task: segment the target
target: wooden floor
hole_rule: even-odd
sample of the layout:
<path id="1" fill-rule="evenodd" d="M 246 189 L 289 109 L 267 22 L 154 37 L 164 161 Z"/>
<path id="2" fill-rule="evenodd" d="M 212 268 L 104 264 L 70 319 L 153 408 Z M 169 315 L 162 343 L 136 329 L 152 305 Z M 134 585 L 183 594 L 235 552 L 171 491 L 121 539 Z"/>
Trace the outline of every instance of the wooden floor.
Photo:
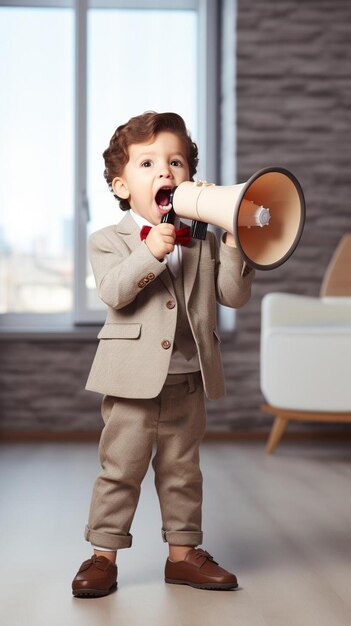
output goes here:
<path id="1" fill-rule="evenodd" d="M 90 557 L 90 546 L 82 537 L 88 509 L 92 484 L 98 469 L 97 444 L 10 444 L 1 446 L 0 476 L 1 484 L 1 556 L 0 623 L 13 626 L 272 626 L 349 626 L 351 622 L 351 451 L 349 443 L 283 442 L 272 457 L 265 455 L 263 442 L 207 442 L 202 447 L 202 467 L 205 481 L 204 508 L 205 547 L 222 565 L 238 574 L 240 590 L 229 592 L 203 591 L 184 586 L 168 585 L 163 582 L 163 569 L 168 547 L 160 539 L 160 515 L 150 470 L 143 484 L 142 495 L 132 529 L 134 540 L 132 549 L 120 551 L 119 559 L 119 589 L 115 594 L 101 599 L 74 599 L 71 595 L 71 581 L 82 560 Z"/>

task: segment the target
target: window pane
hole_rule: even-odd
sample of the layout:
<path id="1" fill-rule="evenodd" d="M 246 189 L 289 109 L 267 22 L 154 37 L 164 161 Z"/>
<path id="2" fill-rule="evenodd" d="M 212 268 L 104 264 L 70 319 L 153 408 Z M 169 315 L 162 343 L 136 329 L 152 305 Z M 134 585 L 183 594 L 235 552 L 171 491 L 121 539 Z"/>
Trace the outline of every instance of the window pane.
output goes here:
<path id="1" fill-rule="evenodd" d="M 91 9 L 88 13 L 88 192 L 90 204 L 91 220 L 88 228 L 89 234 L 99 228 L 120 221 L 124 214 L 119 208 L 118 202 L 109 191 L 103 176 L 104 164 L 102 154 L 117 126 L 134 116 L 148 110 L 177 112 L 183 117 L 195 141 L 197 132 L 197 12 L 190 10 L 106 10 Z M 93 277 L 88 271 L 87 285 L 88 289 L 88 306 L 93 309 L 102 306 L 96 294 Z"/>
<path id="2" fill-rule="evenodd" d="M 72 9 L 12 8 L 0 8 L 0 81 L 2 94 L 0 101 L 0 167 L 2 175 L 0 195 L 0 312 L 60 312 L 72 309 L 73 242 L 73 89 L 74 49 L 73 45 L 74 21 Z"/>

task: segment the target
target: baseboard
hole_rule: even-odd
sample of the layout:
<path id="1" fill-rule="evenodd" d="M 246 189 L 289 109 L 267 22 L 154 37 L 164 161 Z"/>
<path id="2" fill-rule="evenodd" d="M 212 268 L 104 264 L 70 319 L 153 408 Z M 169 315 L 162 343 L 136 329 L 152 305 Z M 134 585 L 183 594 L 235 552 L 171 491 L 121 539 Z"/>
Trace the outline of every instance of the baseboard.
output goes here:
<path id="1" fill-rule="evenodd" d="M 97 431 L 26 431 L 0 431 L 0 443 L 43 443 L 98 442 L 100 437 L 101 432 Z M 332 431 L 318 430 L 314 429 L 313 431 L 298 431 L 285 433 L 280 445 L 286 441 L 321 440 L 326 441 L 328 440 L 339 441 L 351 440 L 351 432 L 338 430 Z M 259 431 L 211 431 L 206 432 L 204 439 L 206 441 L 261 441 L 266 442 L 269 436 L 269 431 L 265 432 Z"/>

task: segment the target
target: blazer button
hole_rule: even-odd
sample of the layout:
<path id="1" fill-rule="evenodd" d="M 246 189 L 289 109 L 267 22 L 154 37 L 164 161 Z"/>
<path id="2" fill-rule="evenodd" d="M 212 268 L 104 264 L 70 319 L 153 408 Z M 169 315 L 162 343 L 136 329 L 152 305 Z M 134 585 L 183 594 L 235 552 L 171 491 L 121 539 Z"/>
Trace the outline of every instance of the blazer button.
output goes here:
<path id="1" fill-rule="evenodd" d="M 151 272 L 149 274 L 148 272 L 147 278 L 148 276 L 149 280 L 154 280 L 155 278 L 155 274 Z"/>
<path id="2" fill-rule="evenodd" d="M 143 288 L 145 285 L 145 284 L 144 280 L 142 280 L 138 282 L 138 286 L 139 288 Z"/>
<path id="3" fill-rule="evenodd" d="M 164 340 L 161 342 L 161 346 L 165 349 L 169 349 L 171 346 L 171 342 L 168 340 Z"/>
<path id="4" fill-rule="evenodd" d="M 168 309 L 172 309 L 175 308 L 176 305 L 174 301 L 173 300 L 169 300 L 168 302 L 167 300 L 166 306 Z"/>

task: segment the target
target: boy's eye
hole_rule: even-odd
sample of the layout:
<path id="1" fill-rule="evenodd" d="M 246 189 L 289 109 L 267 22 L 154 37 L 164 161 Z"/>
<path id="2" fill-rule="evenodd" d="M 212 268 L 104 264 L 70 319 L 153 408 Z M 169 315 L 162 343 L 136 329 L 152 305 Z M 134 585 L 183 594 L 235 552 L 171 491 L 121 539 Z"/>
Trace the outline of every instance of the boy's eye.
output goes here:
<path id="1" fill-rule="evenodd" d="M 149 160 L 142 162 L 141 166 L 144 167 L 151 167 L 152 162 Z"/>
<path id="2" fill-rule="evenodd" d="M 171 165 L 174 166 L 182 167 L 180 166 L 182 166 L 182 162 L 179 160 L 177 159 L 175 159 L 171 161 Z"/>

